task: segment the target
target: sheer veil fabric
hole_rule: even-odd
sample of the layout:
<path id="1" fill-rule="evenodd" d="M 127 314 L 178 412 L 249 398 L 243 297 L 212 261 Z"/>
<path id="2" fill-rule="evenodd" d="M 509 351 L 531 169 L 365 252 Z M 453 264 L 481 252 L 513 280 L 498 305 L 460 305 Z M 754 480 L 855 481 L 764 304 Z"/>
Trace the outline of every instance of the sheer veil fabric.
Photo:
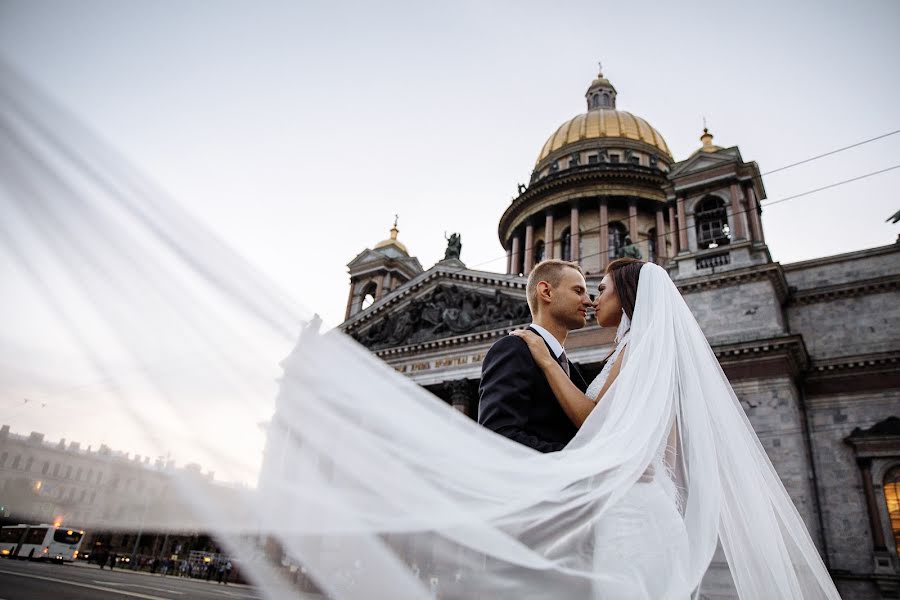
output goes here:
<path id="1" fill-rule="evenodd" d="M 0 91 L 0 242 L 6 273 L 16 274 L 77 358 L 61 366 L 52 347 L 16 357 L 4 351 L 3 374 L 40 371 L 59 388 L 77 385 L 89 372 L 104 384 L 94 390 L 108 401 L 72 409 L 67 418 L 89 430 L 99 410 L 148 453 L 172 453 L 177 460 L 216 467 L 217 482 L 181 469 L 147 470 L 147 492 L 127 502 L 113 497 L 79 524 L 82 528 L 206 531 L 225 543 L 244 574 L 269 598 L 297 598 L 297 565 L 325 596 L 342 600 L 452 598 L 694 598 L 719 543 L 741 599 L 838 599 L 838 595 L 801 518 L 763 450 L 699 326 L 664 269 L 649 263 L 641 269 L 636 306 L 629 330 L 627 358 L 616 381 L 564 451 L 543 455 L 477 426 L 338 331 L 319 333 L 307 314 L 236 253 L 6 66 Z"/>

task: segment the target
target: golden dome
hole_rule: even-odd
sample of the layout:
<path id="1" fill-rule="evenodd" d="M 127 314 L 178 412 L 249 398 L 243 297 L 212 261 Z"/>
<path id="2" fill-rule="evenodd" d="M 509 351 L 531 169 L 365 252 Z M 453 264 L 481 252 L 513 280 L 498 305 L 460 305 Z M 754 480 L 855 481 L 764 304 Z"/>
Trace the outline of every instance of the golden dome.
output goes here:
<path id="1" fill-rule="evenodd" d="M 379 249 L 393 247 L 398 249 L 408 255 L 408 251 L 405 245 L 398 241 L 397 238 L 399 231 L 397 227 L 397 219 L 390 231 L 390 238 L 382 241 L 375 245 L 374 249 Z"/>
<path id="2" fill-rule="evenodd" d="M 668 157 L 672 156 L 662 135 L 645 120 L 626 111 L 611 109 L 592 109 L 563 123 L 544 145 L 536 162 L 538 165 L 552 153 L 568 145 L 588 140 L 611 138 L 623 138 L 646 143 L 656 148 Z"/>

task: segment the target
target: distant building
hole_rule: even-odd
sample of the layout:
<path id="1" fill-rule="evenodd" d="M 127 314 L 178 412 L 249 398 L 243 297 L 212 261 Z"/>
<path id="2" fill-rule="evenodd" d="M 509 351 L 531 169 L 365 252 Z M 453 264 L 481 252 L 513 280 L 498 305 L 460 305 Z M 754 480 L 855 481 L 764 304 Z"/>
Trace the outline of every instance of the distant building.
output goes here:
<path id="1" fill-rule="evenodd" d="M 0 523 L 5 525 L 13 522 L 48 523 L 60 522 L 72 527 L 85 528 L 87 524 L 101 524 L 169 504 L 174 491 L 170 489 L 171 475 L 176 469 L 174 462 L 115 451 L 104 445 L 96 449 L 62 439 L 54 443 L 45 441 L 43 433 L 31 432 L 28 436 L 12 433 L 7 424 L 0 427 L 0 514 Z M 136 531 L 110 533 L 93 527 L 88 529 L 81 553 L 96 551 L 129 555 L 137 548 L 137 554 L 156 556 L 176 554 L 176 549 L 208 550 L 216 546 L 208 537 L 201 534 L 169 536 L 164 533 L 144 532 L 138 541 Z M 213 473 L 202 474 L 199 465 L 190 464 L 180 470 L 212 485 Z"/>
<path id="2" fill-rule="evenodd" d="M 758 435 L 808 527 L 844 597 L 865 600 L 898 597 L 900 586 L 900 329 L 900 243 L 785 265 L 773 261 L 766 243 L 760 202 L 767 197 L 757 163 L 744 161 L 738 147 L 720 148 L 705 128 L 697 151 L 675 162 L 662 135 L 644 119 L 617 108 L 617 91 L 601 73 L 586 90 L 587 111 L 563 123 L 541 148 L 528 186 L 523 185 L 500 219 L 498 233 L 507 254 L 506 274 L 470 269 L 455 255 L 425 270 L 400 241 L 396 224 L 389 239 L 363 251 L 349 263 L 350 291 L 343 329 L 389 364 L 464 413 L 474 417 L 482 358 L 492 342 L 530 320 L 525 298 L 525 274 L 544 257 L 579 261 L 593 286 L 611 259 L 637 255 L 666 267 L 705 332 Z M 613 332 L 593 326 L 570 334 L 566 354 L 593 378 L 612 346 Z M 706 598 L 732 598 L 719 556 L 703 586 Z"/>

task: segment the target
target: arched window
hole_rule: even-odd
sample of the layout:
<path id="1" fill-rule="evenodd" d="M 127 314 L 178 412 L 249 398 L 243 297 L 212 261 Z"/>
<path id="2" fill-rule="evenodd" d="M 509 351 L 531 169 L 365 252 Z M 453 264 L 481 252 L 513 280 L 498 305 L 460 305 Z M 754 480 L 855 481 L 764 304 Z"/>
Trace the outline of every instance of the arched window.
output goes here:
<path id="1" fill-rule="evenodd" d="M 610 222 L 608 226 L 608 256 L 610 260 L 622 257 L 622 250 L 625 245 L 625 239 L 628 234 L 627 228 L 620 222 Z"/>
<path id="2" fill-rule="evenodd" d="M 595 93 L 592 97 L 592 108 L 598 108 L 600 105 L 600 95 Z"/>
<path id="3" fill-rule="evenodd" d="M 370 282 L 364 289 L 362 293 L 362 298 L 361 309 L 364 310 L 373 304 L 375 300 L 375 295 L 377 291 L 377 284 L 374 282 Z"/>
<path id="4" fill-rule="evenodd" d="M 545 246 L 544 241 L 540 240 L 536 242 L 534 249 L 534 264 L 537 264 L 544 260 L 545 254 Z"/>
<path id="5" fill-rule="evenodd" d="M 605 93 L 602 96 L 602 106 L 605 107 L 609 107 L 610 105 L 610 98 L 609 94 Z"/>
<path id="6" fill-rule="evenodd" d="M 707 196 L 697 203 L 694 213 L 696 225 L 698 248 L 702 249 L 713 248 L 730 243 L 730 232 L 724 200 L 715 196 Z"/>
<path id="7" fill-rule="evenodd" d="M 560 259 L 570 261 L 572 256 L 571 237 L 571 230 L 567 226 L 563 231 L 560 237 L 561 249 Z"/>
<path id="8" fill-rule="evenodd" d="M 900 555 L 900 466 L 895 466 L 889 470 L 885 476 L 883 488 L 888 511 L 891 530 L 893 534 L 895 547 Z"/>

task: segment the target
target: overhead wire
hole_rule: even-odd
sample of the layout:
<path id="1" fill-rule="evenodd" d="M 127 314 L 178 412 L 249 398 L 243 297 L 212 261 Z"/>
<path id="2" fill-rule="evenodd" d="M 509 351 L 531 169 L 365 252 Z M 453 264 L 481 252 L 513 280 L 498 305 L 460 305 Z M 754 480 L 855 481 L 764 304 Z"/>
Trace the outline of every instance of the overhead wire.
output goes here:
<path id="1" fill-rule="evenodd" d="M 900 133 L 900 129 L 887 132 L 864 140 L 803 159 L 753 176 L 753 179 L 758 179 L 764 176 L 783 171 L 874 142 Z M 885 173 L 900 168 L 900 163 L 889 167 L 840 181 L 775 200 L 758 203 L 760 208 L 763 208 L 864 179 Z M 451 267 L 452 270 L 472 269 L 499 261 L 507 259 L 508 253 L 465 267 Z M 598 233 L 603 225 L 582 230 L 579 235 Z M 665 235 L 671 235 L 692 229 L 686 226 L 668 230 Z M 565 240 L 565 235 L 549 240 L 538 240 L 546 244 L 551 243 L 555 244 Z M 730 216 L 735 216 L 750 212 L 751 208 L 747 208 L 732 212 Z M 534 244 L 521 250 L 522 254 L 533 251 L 538 245 Z M 632 245 L 649 244 L 649 239 L 643 240 L 632 240 Z M 581 256 L 580 258 L 585 258 L 602 254 L 602 249 L 601 252 Z"/>

